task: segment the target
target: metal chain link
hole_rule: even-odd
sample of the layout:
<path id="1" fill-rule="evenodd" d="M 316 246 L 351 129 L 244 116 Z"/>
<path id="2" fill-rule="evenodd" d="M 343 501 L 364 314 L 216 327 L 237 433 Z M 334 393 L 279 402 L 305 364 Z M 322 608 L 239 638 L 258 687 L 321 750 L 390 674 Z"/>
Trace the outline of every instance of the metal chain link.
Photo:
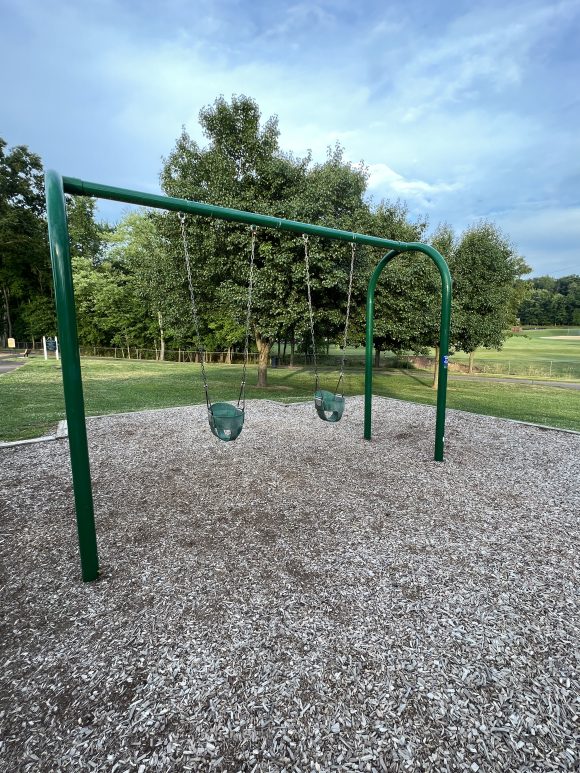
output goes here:
<path id="1" fill-rule="evenodd" d="M 249 350 L 249 340 L 252 302 L 253 284 L 253 278 L 257 229 L 255 226 L 251 226 L 251 250 L 249 274 L 248 291 L 244 352 L 242 380 L 237 405 L 239 406 L 242 399 L 242 410 L 245 410 L 246 375 Z"/>
<path id="2" fill-rule="evenodd" d="M 315 377 L 315 391 L 319 391 L 319 379 L 317 363 L 315 339 L 314 322 L 313 309 L 311 295 L 310 273 L 308 249 L 308 235 L 304 234 L 302 236 L 304 244 L 305 260 L 305 271 L 307 287 L 307 292 L 309 312 L 313 353 L 313 358 Z"/>
<path id="3" fill-rule="evenodd" d="M 350 310 L 351 305 L 352 291 L 354 268 L 356 248 L 356 242 L 351 242 L 351 259 L 349 281 L 347 303 L 346 317 L 343 342 L 341 364 L 339 378 L 337 383 L 336 392 L 338 394 L 339 387 L 344 377 L 344 372 L 346 353 L 348 331 Z"/>
<path id="4" fill-rule="evenodd" d="M 201 338 L 199 326 L 199 322 L 191 272 L 189 253 L 185 225 L 186 216 L 183 212 L 178 212 L 178 216 L 180 223 L 183 246 L 183 250 L 186 266 L 191 301 L 192 315 L 196 337 L 198 355 L 200 355 L 202 376 L 208 410 L 211 412 L 211 401 L 209 395 L 209 390 L 207 377 L 205 367 L 205 351 L 201 344 Z"/>

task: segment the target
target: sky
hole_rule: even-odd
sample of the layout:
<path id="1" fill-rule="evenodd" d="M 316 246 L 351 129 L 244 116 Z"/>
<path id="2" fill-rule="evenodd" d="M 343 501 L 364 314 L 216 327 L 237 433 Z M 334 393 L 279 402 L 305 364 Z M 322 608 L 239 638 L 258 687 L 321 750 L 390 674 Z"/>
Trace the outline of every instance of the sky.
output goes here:
<path id="1" fill-rule="evenodd" d="M 206 144 L 198 123 L 199 111 L 220 96 L 246 95 L 256 99 L 264 119 L 278 115 L 281 148 L 302 157 L 310 149 L 315 160 L 323 161 L 328 147 L 339 141 L 351 163 L 365 162 L 369 169 L 369 194 L 373 201 L 403 199 L 413 217 L 428 216 L 432 232 L 441 221 L 451 224 L 458 233 L 484 217 L 498 224 L 537 275 L 563 276 L 580 270 L 580 0 L 481 0 L 477 3 L 461 0 L 312 0 L 308 2 L 243 0 L 92 0 L 91 4 L 61 0 L 0 0 L 0 136 L 11 146 L 24 144 L 40 155 L 45 166 L 76 178 L 158 193 L 162 159 L 170 153 L 183 126 L 200 144 Z M 126 205 L 103 201 L 100 217 L 114 223 L 126 212 Z"/>

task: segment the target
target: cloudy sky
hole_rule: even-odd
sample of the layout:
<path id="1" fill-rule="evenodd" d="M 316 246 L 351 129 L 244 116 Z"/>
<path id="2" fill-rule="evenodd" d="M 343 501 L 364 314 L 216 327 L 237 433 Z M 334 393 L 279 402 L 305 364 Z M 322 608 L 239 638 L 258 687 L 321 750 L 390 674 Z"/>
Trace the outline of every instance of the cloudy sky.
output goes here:
<path id="1" fill-rule="evenodd" d="M 390 0 L 312 0 L 308 2 L 243 0 L 93 0 L 89 3 L 60 0 L 0 0 L 0 134 L 10 145 L 25 144 L 41 156 L 45 165 L 68 175 L 119 186 L 157 192 L 161 158 L 170 152 L 183 124 L 199 141 L 198 112 L 220 95 L 245 94 L 257 100 L 264 118 L 278 115 L 282 148 L 301 155 L 311 148 L 315 159 L 324 159 L 327 146 L 339 140 L 352 162 L 365 161 L 371 172 L 369 192 L 375 200 L 404 198 L 413 214 L 427 214 L 433 227 L 445 220 L 459 231 L 480 218 L 493 219 L 509 236 L 537 274 L 561 275 L 580 272 L 580 0 Z M 124 206 L 104 202 L 101 215 L 112 222 L 121 216 Z"/>

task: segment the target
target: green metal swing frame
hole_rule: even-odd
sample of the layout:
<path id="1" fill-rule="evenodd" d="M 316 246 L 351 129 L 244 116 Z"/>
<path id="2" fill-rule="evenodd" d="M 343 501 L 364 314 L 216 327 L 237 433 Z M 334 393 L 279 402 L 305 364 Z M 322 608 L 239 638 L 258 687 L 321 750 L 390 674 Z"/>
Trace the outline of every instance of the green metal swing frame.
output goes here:
<path id="1" fill-rule="evenodd" d="M 420 252 L 431 258 L 439 270 L 442 287 L 439 341 L 439 360 L 434 459 L 443 462 L 449 338 L 452 286 L 450 273 L 444 257 L 431 246 L 417 242 L 402 242 L 212 205 L 89 182 L 69 177 L 64 177 L 51 169 L 45 173 L 45 188 L 49 237 L 55 292 L 65 402 L 82 576 L 84 582 L 98 579 L 99 568 L 79 350 L 68 230 L 65 202 L 65 193 L 111 200 L 143 206 L 206 216 L 224 220 L 370 246 L 389 250 L 374 269 L 368 286 L 366 311 L 364 439 L 371 440 L 373 357 L 374 295 L 380 275 L 391 260 L 401 253 Z"/>

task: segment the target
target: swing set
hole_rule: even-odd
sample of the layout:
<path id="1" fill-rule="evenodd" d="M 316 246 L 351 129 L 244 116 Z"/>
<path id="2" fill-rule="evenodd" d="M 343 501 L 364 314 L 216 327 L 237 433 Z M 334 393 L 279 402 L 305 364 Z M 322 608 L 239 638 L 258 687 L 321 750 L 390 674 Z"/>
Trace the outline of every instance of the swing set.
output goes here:
<path id="1" fill-rule="evenodd" d="M 441 276 L 442 294 L 439 336 L 439 358 L 434 461 L 443 461 L 451 297 L 451 277 L 447 264 L 439 252 L 429 245 L 417 242 L 402 242 L 171 197 L 140 192 L 61 176 L 54 170 L 45 173 L 45 187 L 49 236 L 55 292 L 65 402 L 82 575 L 83 582 L 98 579 L 99 569 L 79 351 L 65 197 L 65 193 L 100 198 L 178 212 L 191 304 L 192 318 L 200 361 L 210 428 L 213 434 L 222 441 L 234 441 L 240 434 L 244 424 L 247 369 L 257 227 L 273 228 L 300 234 L 303 238 L 306 283 L 315 380 L 314 405 L 318 416 L 326 422 L 335 423 L 342 418 L 345 405 L 343 384 L 356 248 L 360 244 L 389 250 L 373 270 L 367 291 L 366 316 L 364 438 L 371 441 L 374 305 L 376 285 L 383 270 L 391 260 L 401 253 L 420 252 L 428 256 L 436 265 Z M 242 378 L 237 404 L 211 401 L 205 363 L 205 353 L 202 346 L 186 228 L 186 213 L 251 225 L 250 258 Z M 352 245 L 346 315 L 339 377 L 334 393 L 321 388 L 317 363 L 308 242 L 309 235 L 348 242 Z"/>
<path id="2" fill-rule="evenodd" d="M 212 402 L 205 365 L 205 353 L 201 337 L 186 228 L 186 215 L 182 212 L 178 212 L 180 226 L 184 261 L 186 268 L 197 352 L 201 367 L 201 371 L 210 428 L 213 434 L 222 441 L 233 441 L 241 434 L 245 417 L 245 399 L 253 284 L 257 231 L 255 226 L 251 226 L 251 240 L 249 274 L 243 356 L 243 368 L 239 394 L 236 406 L 226 402 Z M 352 242 L 345 325 L 343 337 L 342 356 L 338 381 L 334 392 L 321 389 L 317 363 L 314 313 L 312 301 L 308 243 L 308 236 L 303 233 L 305 269 L 310 327 L 315 378 L 314 403 L 317 414 L 323 420 L 334 424 L 342 418 L 345 404 L 344 392 L 339 390 L 344 379 L 345 358 L 352 291 L 356 245 Z"/>

